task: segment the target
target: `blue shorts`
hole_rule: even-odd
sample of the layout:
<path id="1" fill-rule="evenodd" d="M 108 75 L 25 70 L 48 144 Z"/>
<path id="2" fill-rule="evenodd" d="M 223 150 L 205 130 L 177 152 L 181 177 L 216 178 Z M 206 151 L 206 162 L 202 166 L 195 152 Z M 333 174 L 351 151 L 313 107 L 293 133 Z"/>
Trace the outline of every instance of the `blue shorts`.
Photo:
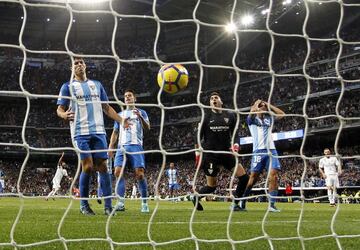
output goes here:
<path id="1" fill-rule="evenodd" d="M 145 168 L 145 158 L 144 153 L 134 154 L 130 154 L 126 153 L 125 165 L 129 165 L 134 168 Z M 118 151 L 117 150 L 115 157 L 114 166 L 117 167 L 123 167 L 124 156 L 124 152 Z M 142 146 L 140 145 L 125 145 L 124 148 L 127 152 L 142 152 L 144 151 Z"/>
<path id="2" fill-rule="evenodd" d="M 255 151 L 253 157 L 252 155 L 251 168 L 250 172 L 256 172 L 261 173 L 264 169 L 268 170 L 269 169 L 270 159 L 271 158 L 272 166 L 271 164 L 271 169 L 281 170 L 281 166 L 279 161 L 277 157 L 271 157 L 273 156 L 278 156 L 278 154 L 276 150 L 275 149 L 271 149 L 270 151 L 272 155 L 272 156 L 267 155 L 267 150 L 265 149 L 261 149 L 263 150 L 259 150 Z M 258 154 L 261 153 L 260 155 Z"/>
<path id="3" fill-rule="evenodd" d="M 106 135 L 104 134 L 94 134 L 90 135 L 83 135 L 77 136 L 74 138 L 76 147 L 83 151 L 98 150 L 105 150 L 108 148 L 107 144 Z M 104 159 L 108 159 L 108 156 L 106 151 L 102 151 L 104 152 L 89 153 L 80 153 L 81 160 L 83 160 L 86 158 L 92 157 L 93 159 L 97 158 Z"/>
<path id="4" fill-rule="evenodd" d="M 180 185 L 177 183 L 173 183 L 175 184 L 169 184 L 169 189 L 172 190 L 176 190 L 180 189 Z"/>

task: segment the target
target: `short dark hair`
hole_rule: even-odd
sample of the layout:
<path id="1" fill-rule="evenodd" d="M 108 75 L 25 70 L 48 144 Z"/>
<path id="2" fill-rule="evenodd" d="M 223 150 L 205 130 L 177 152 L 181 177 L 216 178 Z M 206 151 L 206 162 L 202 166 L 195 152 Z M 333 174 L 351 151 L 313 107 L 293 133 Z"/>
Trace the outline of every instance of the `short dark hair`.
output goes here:
<path id="1" fill-rule="evenodd" d="M 81 60 L 85 62 L 84 58 L 79 56 L 74 56 L 73 60 L 74 58 L 74 62 L 76 60 Z"/>
<path id="2" fill-rule="evenodd" d="M 135 91 L 133 89 L 127 88 L 129 89 L 125 89 L 124 94 L 127 92 L 131 92 L 134 96 L 135 95 Z"/>
<path id="3" fill-rule="evenodd" d="M 211 92 L 210 97 L 216 95 L 220 97 L 221 97 L 219 93 L 220 92 L 213 91 L 215 92 Z"/>

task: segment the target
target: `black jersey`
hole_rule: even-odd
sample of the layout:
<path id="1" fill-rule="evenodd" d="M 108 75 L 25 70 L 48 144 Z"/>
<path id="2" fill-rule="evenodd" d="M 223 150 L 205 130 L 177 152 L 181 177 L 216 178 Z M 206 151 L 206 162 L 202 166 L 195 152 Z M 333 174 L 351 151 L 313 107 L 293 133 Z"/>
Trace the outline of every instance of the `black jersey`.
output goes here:
<path id="1" fill-rule="evenodd" d="M 200 138 L 202 141 L 202 145 L 204 149 L 209 150 L 215 150 L 228 151 L 231 146 L 231 139 L 235 128 L 236 122 L 236 116 L 232 113 L 225 111 L 220 113 L 216 113 L 210 110 L 205 116 L 200 132 Z M 238 137 L 236 136 L 234 142 L 238 142 Z"/>

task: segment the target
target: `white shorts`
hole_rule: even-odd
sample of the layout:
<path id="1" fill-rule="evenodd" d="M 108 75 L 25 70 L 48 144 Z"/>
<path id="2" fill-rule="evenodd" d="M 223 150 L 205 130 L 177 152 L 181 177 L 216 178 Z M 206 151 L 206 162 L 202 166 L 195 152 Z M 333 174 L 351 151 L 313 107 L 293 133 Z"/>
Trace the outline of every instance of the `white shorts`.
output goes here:
<path id="1" fill-rule="evenodd" d="M 328 177 L 327 175 L 325 182 L 326 180 L 326 185 L 327 187 L 331 186 L 329 187 L 333 187 L 336 186 L 334 187 L 339 188 L 339 180 L 337 175 L 329 175 Z"/>
<path id="2" fill-rule="evenodd" d="M 0 186 L 1 184 L 2 189 L 5 189 L 5 182 L 2 178 L 0 181 Z"/>
<path id="3" fill-rule="evenodd" d="M 57 191 L 60 189 L 60 183 L 56 182 L 53 181 L 53 188 L 56 192 Z"/>

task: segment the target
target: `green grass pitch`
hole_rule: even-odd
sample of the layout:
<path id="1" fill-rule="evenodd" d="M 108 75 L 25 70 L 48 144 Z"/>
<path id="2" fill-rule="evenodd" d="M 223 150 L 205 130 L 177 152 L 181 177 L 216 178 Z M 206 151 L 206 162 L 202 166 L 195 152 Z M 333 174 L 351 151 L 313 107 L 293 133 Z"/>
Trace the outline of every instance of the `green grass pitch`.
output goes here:
<path id="1" fill-rule="evenodd" d="M 156 204 L 154 201 L 150 202 L 151 214 L 140 214 L 140 201 L 127 201 L 125 212 L 118 213 L 110 219 L 109 234 L 113 241 L 120 243 L 128 242 L 132 245 L 115 245 L 113 249 L 154 249 L 149 240 L 149 235 L 152 241 L 158 243 L 185 238 L 188 240 L 167 244 L 156 245 L 156 249 L 196 249 L 195 241 L 191 239 L 190 220 L 193 209 L 192 202 L 183 202 L 175 203 L 168 201 L 160 201 L 152 223 L 149 227 L 149 221 Z M 204 211 L 195 213 L 192 229 L 195 236 L 199 239 L 198 244 L 199 249 L 232 249 L 232 245 L 227 240 L 228 236 L 235 241 L 245 240 L 263 236 L 262 223 L 267 203 L 248 203 L 248 211 L 233 213 L 229 230 L 231 234 L 227 235 L 227 223 L 229 216 L 229 202 L 203 202 Z M 14 232 L 14 238 L 17 244 L 27 244 L 44 241 L 56 240 L 50 243 L 31 247 L 25 245 L 25 249 L 64 249 L 64 245 L 59 239 L 57 232 L 60 221 L 66 209 L 70 203 L 70 199 L 59 199 L 46 201 L 42 199 L 24 199 L 24 205 L 22 213 Z M 68 249 L 111 249 L 109 244 L 106 240 L 106 224 L 107 218 L 103 213 L 103 206 L 91 201 L 92 207 L 98 215 L 91 217 L 82 216 L 79 212 L 79 201 L 73 201 L 69 211 L 60 230 L 60 235 L 65 239 L 70 241 L 66 243 Z M 301 203 L 278 203 L 281 213 L 268 214 L 263 229 L 272 240 L 274 249 L 303 249 L 300 240 L 295 238 L 288 240 L 282 238 L 298 236 L 297 229 L 301 207 Z M 299 228 L 301 236 L 306 238 L 324 235 L 331 235 L 331 220 L 336 209 L 331 207 L 326 203 L 320 204 L 306 203 L 304 206 L 302 222 Z M 340 204 L 334 227 L 336 235 L 357 235 L 357 237 L 339 239 L 342 249 L 360 249 L 360 204 Z M 19 198 L 0 198 L 0 249 L 14 249 L 14 247 L 3 245 L 10 242 L 10 231 L 20 207 L 21 202 Z M 304 241 L 305 249 L 338 249 L 336 241 L 333 237 L 325 237 L 320 239 L 309 239 Z M 235 249 L 271 249 L 267 239 L 261 238 L 247 243 L 238 243 L 234 245 Z M 220 242 L 208 242 L 216 239 L 220 239 Z M 91 241 L 90 238 L 98 238 L 98 241 Z M 135 242 L 148 242 L 145 244 L 139 244 Z M 77 241 L 77 239 L 84 239 L 84 241 Z M 148 226 L 150 231 L 148 236 Z"/>

